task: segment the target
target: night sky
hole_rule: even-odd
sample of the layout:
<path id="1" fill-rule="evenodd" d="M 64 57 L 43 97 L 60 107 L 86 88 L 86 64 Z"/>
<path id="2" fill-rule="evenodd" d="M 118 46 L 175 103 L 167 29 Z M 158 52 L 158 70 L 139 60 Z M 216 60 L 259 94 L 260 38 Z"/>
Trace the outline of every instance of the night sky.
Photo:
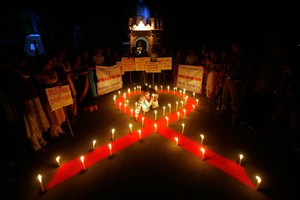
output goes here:
<path id="1" fill-rule="evenodd" d="M 150 10 L 151 16 L 158 16 L 164 18 L 165 39 L 167 44 L 171 47 L 193 47 L 197 48 L 204 44 L 212 46 L 228 46 L 232 40 L 238 40 L 242 42 L 250 48 L 254 49 L 260 46 L 262 50 L 272 43 L 284 43 L 288 45 L 297 45 L 299 36 L 297 29 L 299 16 L 297 6 L 284 0 L 277 3 L 269 1 L 205 1 L 187 0 L 181 1 L 143 0 Z M 24 10 L 30 10 L 36 13 L 39 17 L 39 26 L 41 37 L 50 44 L 61 43 L 71 40 L 71 33 L 77 23 L 80 25 L 82 33 L 90 39 L 89 43 L 95 43 L 105 46 L 116 46 L 127 40 L 128 18 L 135 16 L 135 10 L 138 0 L 121 0 L 99 1 L 85 0 L 80 2 L 67 0 L 55 1 L 19 0 L 10 0 L 1 12 L 1 22 L 4 28 L 2 33 L 5 37 L 9 37 L 21 43 L 24 37 L 27 33 L 24 27 Z"/>

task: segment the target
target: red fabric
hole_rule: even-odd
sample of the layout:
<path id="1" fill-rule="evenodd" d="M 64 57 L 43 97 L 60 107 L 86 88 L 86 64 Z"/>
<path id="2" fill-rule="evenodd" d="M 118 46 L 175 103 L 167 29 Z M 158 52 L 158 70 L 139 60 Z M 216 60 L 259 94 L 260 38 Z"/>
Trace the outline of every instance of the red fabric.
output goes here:
<path id="1" fill-rule="evenodd" d="M 166 119 L 162 118 L 156 121 L 153 120 L 144 116 L 144 127 L 141 129 L 143 138 L 154 132 L 154 123 L 157 123 L 157 133 L 170 140 L 175 143 L 174 138 L 178 137 L 179 142 L 178 145 L 186 150 L 202 159 L 202 153 L 200 149 L 202 146 L 205 150 L 205 154 L 204 161 L 209 163 L 243 183 L 253 188 L 256 188 L 249 178 L 243 167 L 237 163 L 221 156 L 198 143 L 190 139 L 183 134 L 174 131 L 166 126 Z M 50 182 L 46 185 L 45 189 L 47 190 L 79 173 L 83 170 L 83 165 L 79 157 L 69 161 L 60 167 Z M 104 145 L 87 154 L 84 155 L 85 159 L 85 167 L 88 168 L 97 162 L 111 155 L 108 145 Z M 138 130 L 133 130 L 133 132 L 112 142 L 112 154 L 121 150 L 139 141 L 139 137 Z M 186 114 L 187 115 L 193 111 L 193 105 L 196 106 L 197 102 L 189 97 L 185 106 Z M 183 108 L 182 108 L 168 115 L 169 120 L 169 124 L 178 119 L 177 112 L 180 112 L 180 117 L 184 116 Z M 116 101 L 115 105 L 124 112 L 124 97 L 119 97 Z M 137 121 L 142 122 L 143 115 L 139 114 Z M 126 108 L 126 114 L 130 116 L 131 114 L 130 109 Z M 174 92 L 160 91 L 169 94 L 174 94 Z M 130 93 L 129 96 L 137 94 L 140 92 Z M 121 109 L 119 106 L 120 101 L 122 104 Z M 180 96 L 176 91 L 175 95 Z"/>

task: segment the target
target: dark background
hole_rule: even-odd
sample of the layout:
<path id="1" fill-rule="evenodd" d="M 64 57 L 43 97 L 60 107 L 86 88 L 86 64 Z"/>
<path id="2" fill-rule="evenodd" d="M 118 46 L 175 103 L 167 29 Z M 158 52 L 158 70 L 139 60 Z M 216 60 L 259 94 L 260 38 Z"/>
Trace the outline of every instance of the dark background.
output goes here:
<path id="1" fill-rule="evenodd" d="M 285 1 L 276 2 L 266 1 L 198 1 L 194 0 L 172 1 L 145 0 L 143 1 L 149 8 L 151 16 L 158 16 L 163 18 L 165 34 L 163 39 L 165 47 L 176 48 L 189 48 L 187 47 L 199 48 L 203 44 L 214 47 L 228 47 L 231 41 L 236 40 L 243 43 L 250 50 L 255 53 L 265 54 L 272 45 L 281 44 L 293 48 L 297 47 L 299 42 L 299 35 L 297 30 L 297 25 L 299 17 L 296 4 Z M 38 22 L 39 30 L 43 41 L 47 49 L 55 48 L 60 45 L 69 45 L 72 41 L 72 32 L 75 26 L 79 25 L 81 33 L 84 38 L 83 45 L 98 45 L 114 47 L 118 47 L 124 42 L 128 41 L 128 18 L 136 15 L 136 5 L 139 0 L 124 0 L 94 1 L 90 0 L 78 1 L 63 0 L 58 1 L 16 0 L 6 1 L 1 9 L 1 22 L 2 26 L 1 37 L 2 44 L 12 43 L 22 46 L 25 39 L 26 35 L 30 33 L 30 22 L 28 18 L 28 13 L 36 13 L 39 19 Z"/>

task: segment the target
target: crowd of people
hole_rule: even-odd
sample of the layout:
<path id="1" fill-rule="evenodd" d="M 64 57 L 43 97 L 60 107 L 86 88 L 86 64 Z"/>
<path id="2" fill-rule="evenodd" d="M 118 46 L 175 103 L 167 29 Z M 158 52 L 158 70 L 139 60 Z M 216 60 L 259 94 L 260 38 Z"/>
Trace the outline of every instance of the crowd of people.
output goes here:
<path id="1" fill-rule="evenodd" d="M 56 49 L 53 54 L 39 55 L 30 58 L 23 52 L 17 57 L 17 62 L 1 66 L 8 69 L 13 77 L 12 92 L 13 101 L 22 119 L 26 136 L 33 151 L 38 152 L 47 148 L 48 143 L 44 136 L 47 132 L 52 139 L 58 139 L 66 134 L 66 127 L 67 115 L 69 115 L 72 127 L 80 122 L 80 112 L 92 112 L 98 110 L 97 79 L 95 69 L 96 65 L 111 66 L 121 60 L 123 56 L 128 57 L 149 56 L 153 62 L 159 57 L 172 57 L 172 70 L 164 70 L 160 73 L 155 73 L 156 84 L 170 84 L 177 86 L 178 67 L 182 64 L 203 67 L 204 71 L 202 94 L 206 96 L 208 100 L 216 106 L 216 116 L 225 117 L 230 115 L 232 124 L 247 125 L 250 129 L 254 129 L 257 136 L 264 138 L 280 133 L 280 143 L 292 147 L 299 148 L 299 127 L 300 121 L 298 100 L 299 96 L 297 77 L 294 63 L 286 56 L 287 52 L 282 46 L 274 46 L 270 56 L 261 60 L 257 59 L 245 50 L 243 45 L 233 41 L 228 49 L 207 48 L 204 44 L 198 49 L 191 48 L 187 49 L 175 48 L 177 49 L 155 48 L 143 55 L 135 55 L 125 48 L 120 49 L 100 46 L 95 49 L 85 48 L 79 51 L 74 51 L 64 48 Z M 66 107 L 52 110 L 45 92 L 45 88 L 68 85 L 74 102 Z M 143 85 L 151 79 L 146 72 L 131 72 L 138 73 L 134 80 L 133 84 Z M 136 112 L 150 108 L 142 108 L 142 102 L 147 100 L 149 94 L 149 88 L 143 88 L 145 95 L 140 101 L 140 108 Z M 122 77 L 124 85 L 130 85 L 129 74 L 125 73 Z M 158 96 L 155 96 L 157 104 L 151 106 L 158 107 Z"/>

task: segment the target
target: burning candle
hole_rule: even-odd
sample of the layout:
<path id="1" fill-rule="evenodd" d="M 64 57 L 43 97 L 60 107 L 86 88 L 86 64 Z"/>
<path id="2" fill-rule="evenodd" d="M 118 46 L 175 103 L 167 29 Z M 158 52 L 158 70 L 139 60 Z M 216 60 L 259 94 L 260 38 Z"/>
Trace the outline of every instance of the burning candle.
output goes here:
<path id="1" fill-rule="evenodd" d="M 175 87 L 173 87 L 173 92 L 175 95 Z"/>
<path id="2" fill-rule="evenodd" d="M 121 93 L 121 92 L 122 91 L 118 91 L 119 97 Z"/>
<path id="3" fill-rule="evenodd" d="M 142 126 L 144 126 L 144 117 L 142 117 Z"/>
<path id="4" fill-rule="evenodd" d="M 44 186 L 42 181 L 42 177 L 39 173 L 38 176 L 39 177 L 37 177 L 39 182 L 41 191 L 44 192 Z"/>
<path id="5" fill-rule="evenodd" d="M 136 93 L 136 87 L 134 87 L 134 93 Z"/>
<path id="6" fill-rule="evenodd" d="M 181 97 L 182 91 L 182 90 L 179 90 L 180 95 Z"/>
<path id="7" fill-rule="evenodd" d="M 141 130 L 140 129 L 138 130 L 139 138 L 141 141 Z"/>
<path id="8" fill-rule="evenodd" d="M 176 110 L 178 110 L 178 101 L 176 101 Z"/>
<path id="9" fill-rule="evenodd" d="M 193 99 L 195 99 L 195 92 L 193 92 Z"/>
<path id="10" fill-rule="evenodd" d="M 112 156 L 112 144 L 110 142 L 108 145 L 110 153 L 110 156 Z"/>
<path id="11" fill-rule="evenodd" d="M 261 182 L 261 178 L 258 176 L 256 176 L 257 182 L 256 186 L 256 190 L 259 189 L 259 186 Z"/>
<path id="12" fill-rule="evenodd" d="M 154 132 L 157 132 L 157 124 L 155 122 L 154 127 Z"/>
<path id="13" fill-rule="evenodd" d="M 84 170 L 86 170 L 86 168 L 84 160 L 84 156 L 81 156 L 80 159 L 82 163 L 83 169 Z"/>
<path id="14" fill-rule="evenodd" d="M 157 91 L 157 86 L 155 86 L 155 90 Z"/>
<path id="15" fill-rule="evenodd" d="M 167 85 L 168 92 L 169 94 L 169 91 L 170 87 L 168 86 Z"/>
<path id="16" fill-rule="evenodd" d="M 121 109 L 122 103 L 120 101 L 119 106 L 120 111 Z"/>
<path id="17" fill-rule="evenodd" d="M 175 139 L 175 142 L 177 146 L 178 144 L 178 137 L 173 138 Z"/>
<path id="18" fill-rule="evenodd" d="M 180 117 L 180 112 L 177 112 L 177 118 L 179 121 Z"/>
<path id="19" fill-rule="evenodd" d="M 93 140 L 92 144 L 92 148 L 95 149 L 96 140 Z"/>
<path id="20" fill-rule="evenodd" d="M 186 109 L 183 109 L 184 115 L 185 117 L 186 115 Z"/>
<path id="21" fill-rule="evenodd" d="M 165 120 L 166 118 L 167 127 L 168 125 L 168 123 L 169 119 L 166 115 Z"/>
<path id="22" fill-rule="evenodd" d="M 130 132 L 131 134 L 132 132 L 132 124 L 129 124 Z"/>
<path id="23" fill-rule="evenodd" d="M 239 165 L 243 164 L 242 163 L 243 155 L 241 153 L 239 156 Z"/>
<path id="24" fill-rule="evenodd" d="M 165 106 L 163 106 L 163 117 L 165 114 Z"/>
<path id="25" fill-rule="evenodd" d="M 183 101 L 181 101 L 181 106 L 183 109 Z"/>
<path id="26" fill-rule="evenodd" d="M 123 93 L 124 102 L 126 102 L 126 93 Z"/>
<path id="27" fill-rule="evenodd" d="M 197 99 L 196 98 L 197 106 L 199 101 L 198 99 Z"/>
<path id="28" fill-rule="evenodd" d="M 161 92 L 163 90 L 163 86 L 161 84 L 160 89 L 161 87 Z"/>
<path id="29" fill-rule="evenodd" d="M 200 134 L 201 142 L 201 146 L 203 144 L 204 136 L 203 134 Z"/>
<path id="30" fill-rule="evenodd" d="M 202 160 L 204 160 L 205 149 L 204 148 L 200 148 L 200 149 L 202 153 Z"/>
<path id="31" fill-rule="evenodd" d="M 58 165 L 59 168 L 60 166 L 60 156 L 57 156 L 56 159 L 56 161 Z"/>
<path id="32" fill-rule="evenodd" d="M 131 113 L 131 117 L 133 117 L 133 111 L 132 107 L 130 111 Z"/>
<path id="33" fill-rule="evenodd" d="M 169 110 L 169 115 L 171 112 L 171 104 L 170 103 L 168 104 Z"/>
<path id="34" fill-rule="evenodd" d="M 193 103 L 192 107 L 194 111 L 195 108 L 195 105 Z"/>
<path id="35" fill-rule="evenodd" d="M 128 96 L 130 93 L 130 88 L 128 88 Z"/>
<path id="36" fill-rule="evenodd" d="M 114 95 L 113 100 L 115 104 L 116 102 L 116 95 Z"/>
<path id="37" fill-rule="evenodd" d="M 187 104 L 188 96 L 189 95 L 185 96 L 185 106 Z"/>
<path id="38" fill-rule="evenodd" d="M 154 110 L 155 118 L 155 122 L 157 119 L 157 110 Z"/>
<path id="39" fill-rule="evenodd" d="M 111 139 L 114 140 L 115 138 L 114 134 L 115 136 L 115 129 L 112 129 L 111 132 Z"/>
<path id="40" fill-rule="evenodd" d="M 184 129 L 185 125 L 186 124 L 182 123 L 182 134 L 184 134 Z"/>

